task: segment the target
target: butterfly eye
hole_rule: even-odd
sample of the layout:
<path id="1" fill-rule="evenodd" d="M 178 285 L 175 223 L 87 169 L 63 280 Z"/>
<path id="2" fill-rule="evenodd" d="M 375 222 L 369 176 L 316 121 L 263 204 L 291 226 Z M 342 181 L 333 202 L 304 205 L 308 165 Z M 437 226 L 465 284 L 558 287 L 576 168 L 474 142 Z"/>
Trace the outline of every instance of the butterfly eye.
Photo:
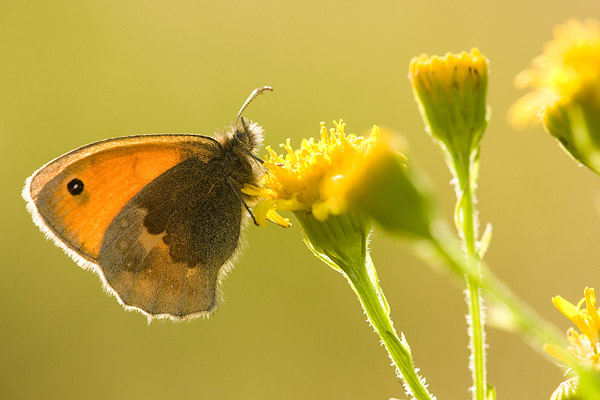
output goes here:
<path id="1" fill-rule="evenodd" d="M 84 188 L 84 184 L 83 183 L 80 179 L 76 178 L 73 178 L 67 185 L 67 189 L 71 195 L 77 195 L 81 194 Z"/>
<path id="2" fill-rule="evenodd" d="M 236 130 L 235 134 L 234 135 L 234 139 L 242 143 L 247 143 L 249 138 L 248 132 L 240 130 Z"/>

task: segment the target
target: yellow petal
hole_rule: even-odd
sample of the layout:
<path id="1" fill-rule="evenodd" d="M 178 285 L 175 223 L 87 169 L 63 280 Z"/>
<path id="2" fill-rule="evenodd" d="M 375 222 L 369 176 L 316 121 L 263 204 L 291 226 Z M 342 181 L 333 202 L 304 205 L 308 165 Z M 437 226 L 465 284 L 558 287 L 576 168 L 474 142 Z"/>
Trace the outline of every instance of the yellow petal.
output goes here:
<path id="1" fill-rule="evenodd" d="M 578 320 L 578 314 L 579 312 L 576 306 L 560 296 L 556 296 L 552 298 L 552 302 L 557 309 L 566 317 L 573 322 L 577 324 Z"/>

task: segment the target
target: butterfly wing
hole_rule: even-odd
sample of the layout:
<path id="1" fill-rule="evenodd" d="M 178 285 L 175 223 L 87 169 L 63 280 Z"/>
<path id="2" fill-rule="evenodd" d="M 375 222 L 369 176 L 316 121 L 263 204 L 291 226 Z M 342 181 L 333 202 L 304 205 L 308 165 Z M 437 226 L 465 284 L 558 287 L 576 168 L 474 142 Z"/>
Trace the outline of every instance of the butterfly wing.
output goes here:
<path id="1" fill-rule="evenodd" d="M 219 277 L 237 247 L 241 216 L 241 204 L 212 161 L 223 150 L 213 139 L 196 135 L 148 135 L 107 140 L 79 148 L 52 161 L 33 174 L 27 181 L 23 195 L 37 225 L 82 266 L 94 269 L 103 278 L 108 290 L 117 296 L 124 304 L 142 310 L 150 316 L 165 315 L 177 318 L 196 313 L 210 312 L 216 305 Z M 225 240 L 228 245 L 215 250 L 217 240 Z"/>
<path id="2" fill-rule="evenodd" d="M 168 170 L 143 188 L 116 217 L 106 231 L 100 253 L 99 262 L 107 281 L 116 291 L 125 304 L 137 307 L 152 315 L 168 314 L 179 318 L 199 313 L 212 311 L 217 305 L 220 276 L 228 266 L 228 262 L 238 246 L 242 213 L 240 200 L 222 176 L 218 165 L 207 164 L 193 157 Z"/>

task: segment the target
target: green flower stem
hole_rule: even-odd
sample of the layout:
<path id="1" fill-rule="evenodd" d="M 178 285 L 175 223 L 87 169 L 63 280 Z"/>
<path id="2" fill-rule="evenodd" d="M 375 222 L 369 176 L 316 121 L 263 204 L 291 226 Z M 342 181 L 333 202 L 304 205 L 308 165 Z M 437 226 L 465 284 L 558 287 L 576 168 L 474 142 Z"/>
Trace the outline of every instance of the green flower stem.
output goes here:
<path id="1" fill-rule="evenodd" d="M 477 277 L 466 276 L 468 294 L 467 299 L 469 315 L 469 332 L 471 356 L 470 361 L 470 367 L 472 372 L 473 388 L 473 396 L 475 400 L 485 400 L 487 396 L 486 365 L 485 336 L 485 320 L 480 289 L 481 273 L 480 258 L 476 249 L 478 223 L 476 217 L 476 211 L 474 205 L 474 193 L 476 185 L 476 161 L 466 160 L 462 163 L 455 163 L 458 184 L 457 191 L 458 202 L 456 212 L 455 221 L 465 245 L 466 255 L 466 261 L 469 265 L 469 269 L 478 273 Z M 461 168 L 461 164 L 466 167 Z"/>
<path id="2" fill-rule="evenodd" d="M 371 257 L 367 256 L 366 263 L 360 266 L 356 265 L 349 269 L 346 276 L 367 315 L 369 321 L 381 339 L 396 367 L 397 375 L 402 378 L 412 394 L 417 399 L 433 399 L 434 397 L 430 394 L 420 378 L 414 366 L 409 346 L 406 341 L 399 339 L 390 317 L 388 303 L 379 284 Z"/>
<path id="3" fill-rule="evenodd" d="M 488 76 L 488 60 L 476 49 L 472 49 L 469 53 L 447 54 L 443 57 L 422 55 L 412 59 L 409 68 L 409 77 L 426 129 L 430 135 L 440 146 L 449 167 L 457 181 L 456 192 L 458 200 L 455 215 L 455 222 L 464 242 L 467 263 L 472 264 L 473 270 L 479 271 L 480 257 L 477 253 L 477 222 L 474 205 L 474 195 L 478 166 L 477 159 L 480 141 L 487 125 L 490 115 L 486 103 Z M 473 400 L 484 400 L 488 398 L 486 376 L 484 316 L 481 298 L 479 276 L 467 276 L 467 293 L 469 332 L 471 356 L 469 365 L 472 372 Z"/>
<path id="4" fill-rule="evenodd" d="M 368 252 L 367 239 L 370 231 L 369 220 L 357 215 L 343 214 L 329 217 L 324 221 L 318 221 L 310 214 L 302 212 L 295 212 L 297 217 L 304 231 L 306 244 L 313 253 L 325 263 L 345 276 L 358 298 L 371 324 L 379 335 L 395 366 L 397 375 L 404 381 L 404 389 L 417 400 L 435 400 L 434 396 L 428 392 L 424 380 L 420 378 L 413 363 L 409 345 L 405 340 L 398 337 L 390 317 L 390 311 L 388 303 L 380 286 L 376 271 Z"/>
<path id="5" fill-rule="evenodd" d="M 469 316 L 470 320 L 469 325 L 469 331 L 471 354 L 471 361 L 472 377 L 474 385 L 474 395 L 477 400 L 484 400 L 487 396 L 486 365 L 485 342 L 484 317 L 483 314 L 480 287 L 478 282 L 468 278 L 467 281 Z"/>
<path id="6" fill-rule="evenodd" d="M 460 277 L 465 275 L 474 281 L 481 277 L 481 289 L 489 295 L 495 306 L 500 307 L 508 319 L 507 323 L 512 325 L 508 327 L 519 331 L 529 338 L 531 346 L 539 352 L 542 348 L 543 344 L 548 343 L 563 347 L 567 346 L 563 335 L 551 324 L 544 319 L 526 304 L 521 301 L 518 297 L 481 262 L 481 273 L 467 263 L 459 249 L 458 245 L 448 230 L 440 225 L 436 227 L 434 238 L 425 244 L 425 252 L 437 257 L 446 264 L 455 276 Z"/>

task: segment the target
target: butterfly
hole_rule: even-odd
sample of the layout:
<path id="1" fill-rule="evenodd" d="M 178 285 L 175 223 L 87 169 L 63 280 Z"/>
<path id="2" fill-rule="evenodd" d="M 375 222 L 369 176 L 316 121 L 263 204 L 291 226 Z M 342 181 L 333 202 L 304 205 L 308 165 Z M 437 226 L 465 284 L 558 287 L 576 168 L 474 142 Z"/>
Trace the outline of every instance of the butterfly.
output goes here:
<path id="1" fill-rule="evenodd" d="M 255 154 L 263 139 L 263 127 L 242 117 L 244 110 L 259 94 L 273 89 L 267 86 L 254 90 L 244 103 L 231 127 L 213 137 L 191 134 L 151 134 L 108 139 L 77 148 L 47 163 L 26 180 L 22 195 L 36 225 L 83 268 L 93 270 L 101 277 L 105 290 L 114 295 L 125 308 L 142 312 L 149 318 L 168 318 L 176 320 L 211 314 L 220 302 L 220 285 L 238 251 L 241 231 L 250 216 L 254 218 L 248 206 L 254 199 L 242 193 L 241 188 L 246 184 L 258 185 L 262 173 L 261 161 Z"/>

